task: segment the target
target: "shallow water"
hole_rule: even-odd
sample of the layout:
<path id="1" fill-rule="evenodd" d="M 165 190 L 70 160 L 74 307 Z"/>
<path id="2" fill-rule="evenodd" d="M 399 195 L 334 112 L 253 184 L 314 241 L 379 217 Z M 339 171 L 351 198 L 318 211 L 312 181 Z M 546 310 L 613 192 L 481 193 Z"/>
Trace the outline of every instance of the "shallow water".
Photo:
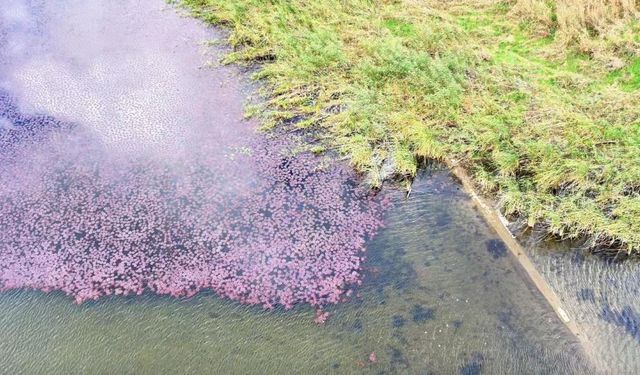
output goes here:
<path id="1" fill-rule="evenodd" d="M 589 340 L 588 354 L 596 366 L 611 373 L 632 374 L 640 373 L 640 290 L 640 265 L 635 259 L 623 262 L 607 261 L 570 246 L 554 244 L 530 246 L 529 250 L 538 268 L 561 299 L 567 311 L 576 322 Z"/>
<path id="2" fill-rule="evenodd" d="M 189 299 L 178 299 L 148 295 L 137 297 L 110 297 L 76 306 L 62 294 L 16 291 L 0 295 L 0 326 L 2 367 L 9 372 L 79 373 L 84 372 L 144 373 L 171 372 L 204 373 L 454 373 L 579 373 L 585 370 L 579 347 L 540 296 L 523 278 L 510 256 L 494 251 L 496 239 L 447 172 L 426 174 L 416 186 L 412 198 L 405 201 L 401 193 L 394 194 L 395 207 L 387 213 L 387 226 L 368 246 L 365 282 L 349 302 L 330 307 L 330 319 L 322 327 L 313 323 L 314 312 L 305 306 L 289 311 L 267 311 L 226 301 L 206 292 Z M 377 364 L 368 363 L 370 352 L 376 352 Z"/>
<path id="3" fill-rule="evenodd" d="M 48 197 L 46 202 L 65 214 L 79 201 L 91 205 L 104 187 L 115 198 L 113 217 L 129 207 L 129 200 L 161 205 L 155 216 L 137 216 L 163 227 L 180 228 L 179 217 L 192 230 L 157 239 L 167 242 L 198 239 L 197 230 L 233 221 L 238 228 L 238 252 L 247 257 L 247 245 L 255 245 L 256 252 L 316 246 L 324 258 L 326 247 L 341 258 L 322 260 L 330 278 L 342 275 L 336 264 L 359 264 L 361 241 L 374 235 L 380 217 L 386 226 L 367 242 L 363 271 L 346 282 L 364 281 L 341 303 L 324 308 L 330 315 L 325 325 L 314 324 L 315 309 L 303 303 L 286 312 L 280 307 L 270 311 L 217 297 L 184 258 L 180 258 L 181 273 L 164 281 L 172 285 L 185 278 L 204 291 L 186 299 L 146 292 L 141 295 L 105 296 L 76 306 L 72 300 L 79 293 L 63 279 L 36 278 L 23 268 L 6 268 L 2 277 L 16 285 L 57 290 L 50 293 L 13 288 L 0 294 L 0 369 L 6 373 L 456 373 L 582 373 L 590 369 L 579 345 L 533 286 L 493 231 L 486 225 L 449 173 L 436 169 L 425 170 L 415 184 L 410 199 L 390 187 L 373 199 L 359 192 L 350 173 L 339 167 L 314 168 L 328 161 L 307 156 L 281 158 L 282 143 L 264 140 L 253 131 L 254 123 L 242 121 L 242 106 L 248 90 L 232 68 L 203 68 L 207 61 L 216 61 L 222 51 L 203 47 L 202 41 L 220 36 L 193 20 L 179 17 L 175 10 L 158 2 L 101 2 L 63 1 L 58 3 L 18 0 L 0 8 L 0 83 L 4 108 L 1 133 L 34 122 L 33 134 L 0 150 L 15 164 L 2 167 L 4 210 L 25 197 Z M 5 215 L 1 223 L 3 252 L 19 258 L 36 235 L 27 236 L 15 226 L 32 223 L 32 216 L 13 210 L 20 223 Z M 311 229 L 297 207 L 265 214 L 263 205 L 275 196 L 293 206 L 316 196 L 314 215 L 323 219 Z M 293 291 L 296 302 L 313 302 L 323 284 L 312 278 L 303 280 L 315 288 Z M 260 295 L 250 299 L 213 282 L 218 293 L 246 303 L 264 303 Z M 58 190 L 59 184 L 98 195 L 69 200 Z M 51 195 L 41 176 L 61 178 Z M 202 211 L 199 207 L 212 202 L 213 196 L 221 211 Z M 277 276 L 287 284 L 299 280 L 296 272 Z M 158 288 L 160 293 L 181 294 L 182 283 L 174 288 Z M 51 222 L 63 232 L 74 228 L 60 220 Z M 54 256 L 45 259 L 63 268 L 67 263 Z M 141 231 L 137 229 L 120 243 L 128 244 Z M 299 184 L 291 183 L 301 170 L 307 173 Z M 113 268 L 130 278 L 130 271 L 117 264 Z M 156 268 L 140 277 L 148 283 Z M 197 268 L 212 262 L 198 257 Z M 58 235 L 50 231 L 45 237 L 55 241 Z M 65 275 L 73 275 L 78 268 L 65 269 Z M 34 268 L 46 271 L 47 261 Z M 91 297 L 107 294 L 104 287 Z M 282 296 L 280 286 L 270 294 Z M 271 286 L 267 276 L 260 285 Z M 116 178 L 128 175 L 126 184 Z"/>

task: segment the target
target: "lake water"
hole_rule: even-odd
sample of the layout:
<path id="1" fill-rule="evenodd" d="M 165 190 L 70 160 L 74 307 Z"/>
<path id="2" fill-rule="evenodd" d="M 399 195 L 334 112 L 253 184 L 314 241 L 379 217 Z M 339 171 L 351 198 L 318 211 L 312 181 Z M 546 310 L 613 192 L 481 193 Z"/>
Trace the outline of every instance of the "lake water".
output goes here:
<path id="1" fill-rule="evenodd" d="M 640 266 L 635 259 L 620 262 L 602 259 L 588 254 L 577 245 L 571 246 L 554 243 L 547 244 L 531 243 L 528 249 L 537 267 L 556 293 L 563 301 L 563 305 L 576 322 L 590 344 L 587 350 L 592 361 L 599 369 L 605 369 L 610 373 L 631 374 L 640 373 L 640 289 L 636 288 L 640 280 Z"/>
<path id="2" fill-rule="evenodd" d="M 409 197 L 390 186 L 373 197 L 358 186 L 358 178 L 331 158 L 288 152 L 299 144 L 294 133 L 269 139 L 255 132 L 256 122 L 243 120 L 243 105 L 252 91 L 245 74 L 231 67 L 208 67 L 224 53 L 203 43 L 221 35 L 159 1 L 86 2 L 78 1 L 24 1 L 0 6 L 0 138 L 1 169 L 0 276 L 0 368 L 2 373 L 217 373 L 240 374 L 289 373 L 406 373 L 410 374 L 585 373 L 606 363 L 590 348 L 585 351 L 552 310 L 449 173 L 433 165 L 423 169 Z M 554 277 L 555 258 L 537 252 L 536 260 L 561 296 L 579 300 L 570 312 L 610 331 L 599 344 L 627 347 L 620 373 L 632 369 L 637 342 L 637 303 L 633 306 L 633 288 L 619 295 L 605 283 L 609 273 L 588 273 L 577 286 L 570 270 Z M 327 322 L 316 325 L 316 309 L 308 305 L 321 301 Z M 289 301 L 294 307 L 287 310 L 273 301 Z M 606 314 L 596 303 L 610 301 Z"/>

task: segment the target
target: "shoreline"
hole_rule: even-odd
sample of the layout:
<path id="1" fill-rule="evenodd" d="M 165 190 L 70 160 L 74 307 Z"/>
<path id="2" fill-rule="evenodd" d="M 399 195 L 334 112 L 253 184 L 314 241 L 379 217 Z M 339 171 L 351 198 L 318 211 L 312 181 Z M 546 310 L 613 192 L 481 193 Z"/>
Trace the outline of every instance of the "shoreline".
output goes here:
<path id="1" fill-rule="evenodd" d="M 499 237 L 505 244 L 514 258 L 536 288 L 554 311 L 556 315 L 565 326 L 575 337 L 580 344 L 582 348 L 594 369 L 599 370 L 593 361 L 590 354 L 593 350 L 593 345 L 584 333 L 579 325 L 567 312 L 563 307 L 562 302 L 546 280 L 538 270 L 516 238 L 504 224 L 504 218 L 497 209 L 493 208 L 493 204 L 488 200 L 476 192 L 473 181 L 464 168 L 458 165 L 457 161 L 445 158 L 444 163 L 449 171 L 458 179 L 465 192 L 470 196 L 473 203 L 489 226 L 494 229 Z"/>
<path id="2" fill-rule="evenodd" d="M 415 175 L 421 159 L 442 160 L 449 155 L 467 162 L 478 190 L 496 193 L 505 203 L 504 212 L 525 217 L 531 222 L 545 223 L 548 233 L 571 238 L 590 238 L 593 250 L 637 253 L 640 246 L 638 232 L 637 149 L 640 145 L 635 137 L 640 113 L 634 104 L 640 96 L 631 79 L 640 61 L 618 58 L 615 71 L 611 71 L 597 59 L 588 58 L 568 45 L 560 59 L 551 59 L 563 41 L 553 35 L 543 36 L 534 29 L 523 29 L 512 15 L 523 11 L 517 4 L 479 3 L 442 4 L 438 3 L 385 3 L 373 8 L 358 2 L 335 3 L 328 0 L 305 6 L 297 2 L 287 5 L 279 3 L 267 7 L 245 0 L 183 0 L 176 2 L 192 16 L 230 32 L 224 43 L 232 47 L 221 63 L 259 67 L 251 77 L 265 84 L 264 102 L 248 110 L 246 115 L 259 117 L 263 129 L 295 123 L 298 129 L 312 128 L 327 131 L 320 148 L 338 150 L 358 172 L 370 176 L 373 187 L 379 187 L 386 175 L 402 176 L 409 182 Z M 557 24 L 552 16 L 545 27 Z M 598 46 L 606 40 L 593 40 Z"/>

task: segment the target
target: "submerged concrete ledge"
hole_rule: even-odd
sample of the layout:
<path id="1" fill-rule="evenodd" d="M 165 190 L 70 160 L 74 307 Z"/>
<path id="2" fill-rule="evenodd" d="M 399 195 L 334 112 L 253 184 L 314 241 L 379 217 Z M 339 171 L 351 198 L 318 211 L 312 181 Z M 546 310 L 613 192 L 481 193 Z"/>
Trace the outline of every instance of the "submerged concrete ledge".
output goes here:
<path id="1" fill-rule="evenodd" d="M 576 338 L 582 347 L 594 368 L 600 372 L 604 369 L 598 369 L 591 357 L 593 346 L 576 321 L 572 319 L 563 307 L 562 302 L 533 263 L 513 234 L 506 226 L 506 220 L 499 210 L 495 208 L 495 204 L 484 198 L 476 192 L 473 181 L 467 172 L 456 160 L 446 159 L 445 164 L 455 177 L 459 179 L 466 193 L 468 193 L 477 208 L 487 222 L 497 233 L 532 282 L 568 329 Z"/>

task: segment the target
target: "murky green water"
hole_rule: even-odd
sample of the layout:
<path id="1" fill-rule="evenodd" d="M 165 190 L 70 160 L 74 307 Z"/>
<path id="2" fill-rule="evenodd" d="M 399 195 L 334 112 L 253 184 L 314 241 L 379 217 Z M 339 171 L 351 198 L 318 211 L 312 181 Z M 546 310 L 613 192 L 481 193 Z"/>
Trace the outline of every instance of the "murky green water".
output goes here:
<path id="1" fill-rule="evenodd" d="M 153 295 L 108 298 L 78 306 L 61 294 L 22 291 L 0 294 L 0 366 L 3 373 L 193 373 L 259 374 L 264 373 L 444 373 L 476 374 L 483 373 L 583 373 L 586 363 L 577 344 L 537 292 L 523 277 L 513 259 L 496 244 L 494 236 L 447 173 L 438 172 L 424 176 L 416 185 L 410 199 L 405 200 L 402 194 L 393 192 L 394 207 L 388 212 L 385 228 L 369 245 L 365 283 L 351 301 L 330 308 L 332 315 L 324 326 L 313 323 L 314 312 L 309 308 L 269 312 L 236 304 L 205 293 L 190 299 L 177 300 Z M 371 351 L 376 353 L 377 363 L 367 361 Z"/>

